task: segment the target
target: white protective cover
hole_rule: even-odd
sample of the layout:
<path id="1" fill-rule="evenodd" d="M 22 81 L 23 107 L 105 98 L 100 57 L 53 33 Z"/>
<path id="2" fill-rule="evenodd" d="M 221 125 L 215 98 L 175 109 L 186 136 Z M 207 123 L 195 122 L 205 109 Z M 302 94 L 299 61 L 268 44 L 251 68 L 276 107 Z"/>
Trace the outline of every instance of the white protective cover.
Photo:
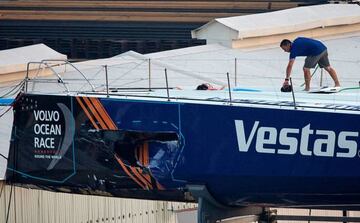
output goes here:
<path id="1" fill-rule="evenodd" d="M 28 62 L 32 61 L 33 62 L 37 62 L 46 59 L 55 59 L 66 60 L 67 56 L 56 51 L 50 48 L 44 44 L 37 44 L 33 45 L 5 50 L 0 51 L 0 75 L 2 74 L 18 72 L 22 71 L 26 71 L 26 67 Z"/>

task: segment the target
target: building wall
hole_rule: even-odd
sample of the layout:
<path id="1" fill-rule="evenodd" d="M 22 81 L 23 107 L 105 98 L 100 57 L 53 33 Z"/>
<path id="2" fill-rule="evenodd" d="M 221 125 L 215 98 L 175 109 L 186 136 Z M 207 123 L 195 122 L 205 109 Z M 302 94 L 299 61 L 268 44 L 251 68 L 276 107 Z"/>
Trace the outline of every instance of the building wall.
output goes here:
<path id="1" fill-rule="evenodd" d="M 234 30 L 216 21 L 209 25 L 205 28 L 201 28 L 196 30 L 192 32 L 193 38 L 202 39 L 206 39 L 206 43 L 208 44 L 219 43 L 226 46 L 231 47 L 232 45 L 232 40 L 237 39 L 237 31 Z"/>
<path id="2" fill-rule="evenodd" d="M 129 199 L 83 195 L 60 193 L 16 187 L 11 188 L 11 185 L 5 185 L 4 181 L 0 181 L 0 222 L 17 223 L 121 223 L 196 223 L 196 204 L 175 202 L 156 201 Z M 308 215 L 319 216 L 341 216 L 345 213 L 341 211 L 325 210 L 293 209 L 277 208 L 277 214 L 282 215 L 300 215 L 304 216 Z M 351 217 L 360 217 L 360 211 L 348 211 L 346 214 Z M 280 221 L 278 222 L 297 223 L 308 223 L 308 221 Z M 8 212 L 9 214 L 8 221 L 6 221 Z"/>
<path id="3" fill-rule="evenodd" d="M 182 209 L 193 208 L 197 204 L 172 202 L 129 199 L 82 195 L 60 193 L 16 187 L 12 189 L 10 185 L 5 185 L 4 181 L 0 182 L 0 222 L 19 223 L 25 222 L 30 223 L 111 223 L 176 223 L 176 211 Z M 10 199 L 11 197 L 10 208 L 8 210 Z M 7 213 L 10 213 L 7 222 Z"/>

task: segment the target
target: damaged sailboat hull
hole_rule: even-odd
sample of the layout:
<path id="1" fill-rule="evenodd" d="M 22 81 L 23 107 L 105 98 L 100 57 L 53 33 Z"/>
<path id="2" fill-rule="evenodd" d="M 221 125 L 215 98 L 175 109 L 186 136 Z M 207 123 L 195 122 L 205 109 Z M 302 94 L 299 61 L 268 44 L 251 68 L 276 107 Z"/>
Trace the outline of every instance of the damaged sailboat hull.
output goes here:
<path id="1" fill-rule="evenodd" d="M 7 173 L 7 179 L 19 185 L 25 185 L 54 191 L 147 199 L 182 201 L 195 201 L 188 189 L 187 185 L 205 185 L 210 194 L 219 202 L 228 206 L 248 206 L 252 205 L 265 206 L 336 206 L 359 210 L 360 193 L 359 150 L 360 118 L 359 111 L 340 111 L 315 109 L 299 110 L 276 106 L 232 106 L 222 103 L 201 103 L 182 101 L 171 102 L 163 100 L 155 100 L 120 98 L 109 98 L 101 96 L 59 96 L 23 94 L 16 99 L 14 106 L 14 121 Z"/>

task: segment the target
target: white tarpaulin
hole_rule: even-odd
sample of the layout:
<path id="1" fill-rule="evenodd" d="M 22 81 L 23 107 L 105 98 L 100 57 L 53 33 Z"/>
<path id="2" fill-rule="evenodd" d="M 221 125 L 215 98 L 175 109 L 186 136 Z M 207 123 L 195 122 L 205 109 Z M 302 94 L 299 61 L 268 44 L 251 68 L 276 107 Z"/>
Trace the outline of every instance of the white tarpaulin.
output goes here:
<path id="1" fill-rule="evenodd" d="M 0 51 L 0 74 L 12 73 L 16 72 L 25 71 L 28 62 L 35 62 L 40 61 L 46 59 L 53 59 L 66 60 L 67 56 L 56 51 L 43 44 L 32 45 L 28 46 L 5 50 Z"/>

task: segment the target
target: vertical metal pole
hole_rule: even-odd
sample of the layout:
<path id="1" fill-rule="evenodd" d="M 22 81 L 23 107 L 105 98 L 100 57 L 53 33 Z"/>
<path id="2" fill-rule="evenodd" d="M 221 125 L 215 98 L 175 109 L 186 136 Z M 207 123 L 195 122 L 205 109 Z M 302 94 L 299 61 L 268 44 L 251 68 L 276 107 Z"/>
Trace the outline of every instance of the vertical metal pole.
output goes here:
<path id="1" fill-rule="evenodd" d="M 107 96 L 109 99 L 109 93 L 108 78 L 108 74 L 107 65 L 104 65 L 105 70 L 106 82 L 106 88 Z"/>
<path id="2" fill-rule="evenodd" d="M 348 211 L 344 210 L 343 211 L 343 217 L 348 217 Z M 347 221 L 343 221 L 343 223 L 347 223 Z"/>
<path id="3" fill-rule="evenodd" d="M 170 101 L 169 93 L 168 78 L 167 74 L 167 70 L 165 67 L 165 73 L 166 85 L 167 93 L 168 101 Z"/>
<path id="4" fill-rule="evenodd" d="M 235 87 L 237 87 L 237 58 L 235 58 Z"/>
<path id="5" fill-rule="evenodd" d="M 151 60 L 149 57 L 148 62 L 148 68 L 149 82 L 149 91 L 151 91 Z"/>
<path id="6" fill-rule="evenodd" d="M 227 72 L 227 77 L 228 85 L 229 93 L 230 105 L 232 105 L 231 89 L 230 83 L 229 72 Z"/>
<path id="7" fill-rule="evenodd" d="M 323 68 L 321 68 L 320 82 L 320 87 L 322 87 L 323 79 Z"/>
<path id="8" fill-rule="evenodd" d="M 293 100 L 294 105 L 294 109 L 297 109 L 295 98 L 293 86 L 292 79 L 290 76 L 289 80 L 290 78 L 291 89 Z"/>
<path id="9" fill-rule="evenodd" d="M 31 62 L 27 63 L 27 68 L 25 80 L 25 93 L 27 93 L 28 86 L 28 82 L 29 70 L 30 63 Z"/>

